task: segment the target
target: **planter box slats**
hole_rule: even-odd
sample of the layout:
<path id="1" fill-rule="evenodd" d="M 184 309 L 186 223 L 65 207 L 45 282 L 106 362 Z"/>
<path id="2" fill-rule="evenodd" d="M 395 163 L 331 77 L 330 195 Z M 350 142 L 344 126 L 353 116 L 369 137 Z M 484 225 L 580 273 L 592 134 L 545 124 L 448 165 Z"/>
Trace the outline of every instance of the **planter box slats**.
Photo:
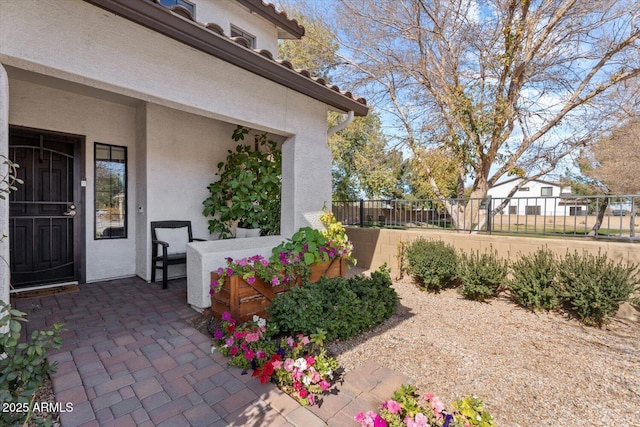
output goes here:
<path id="1" fill-rule="evenodd" d="M 272 286 L 257 277 L 253 284 L 249 284 L 239 276 L 226 277 L 220 290 L 211 296 L 211 309 L 215 316 L 220 318 L 225 311 L 230 313 L 233 319 L 239 322 L 251 320 L 255 314 L 264 318 L 268 316 L 266 309 L 271 305 L 271 301 L 280 293 L 288 290 L 290 286 Z M 342 257 L 324 263 L 312 265 L 309 283 L 316 283 L 322 276 L 329 277 L 345 277 L 345 261 Z M 211 281 L 218 280 L 219 276 L 216 272 L 211 272 Z"/>

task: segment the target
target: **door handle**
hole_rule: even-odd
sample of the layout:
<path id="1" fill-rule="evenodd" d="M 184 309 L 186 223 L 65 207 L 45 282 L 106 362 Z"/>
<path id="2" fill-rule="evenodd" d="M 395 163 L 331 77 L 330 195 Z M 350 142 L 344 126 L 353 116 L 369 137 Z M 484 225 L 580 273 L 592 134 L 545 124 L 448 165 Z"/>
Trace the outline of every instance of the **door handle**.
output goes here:
<path id="1" fill-rule="evenodd" d="M 63 215 L 72 217 L 76 215 L 76 207 L 74 204 L 70 204 L 68 207 L 68 211 L 63 213 Z"/>

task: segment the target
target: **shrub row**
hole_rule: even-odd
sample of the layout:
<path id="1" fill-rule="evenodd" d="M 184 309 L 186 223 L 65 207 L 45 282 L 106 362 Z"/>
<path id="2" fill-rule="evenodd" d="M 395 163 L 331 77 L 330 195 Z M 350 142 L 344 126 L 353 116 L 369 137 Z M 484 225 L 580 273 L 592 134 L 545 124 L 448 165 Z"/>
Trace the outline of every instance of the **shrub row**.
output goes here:
<path id="1" fill-rule="evenodd" d="M 603 254 L 594 255 L 588 254 L 568 253 L 563 257 L 557 256 L 544 247 L 529 255 L 522 255 L 512 263 L 498 258 L 496 251 L 482 253 L 473 251 L 469 254 L 457 253 L 453 247 L 442 242 L 418 239 L 403 247 L 404 264 L 403 268 L 428 290 L 437 291 L 446 287 L 458 287 L 465 298 L 481 301 L 496 295 L 506 289 L 517 304 L 532 310 L 546 310 L 565 308 L 586 324 L 601 326 L 618 310 L 620 304 L 630 300 L 633 293 L 640 290 L 640 270 L 638 265 L 626 265 L 621 262 L 615 263 Z"/>
<path id="2" fill-rule="evenodd" d="M 391 286 L 390 270 L 384 265 L 377 271 L 372 273 L 371 277 L 357 276 L 350 278 L 324 278 L 315 284 L 292 289 L 277 296 L 268 310 L 270 322 L 283 334 L 313 334 L 320 330 L 326 332 L 326 339 L 330 341 L 336 339 L 345 339 L 353 337 L 364 331 L 370 330 L 382 323 L 394 313 L 398 299 L 396 292 Z"/>

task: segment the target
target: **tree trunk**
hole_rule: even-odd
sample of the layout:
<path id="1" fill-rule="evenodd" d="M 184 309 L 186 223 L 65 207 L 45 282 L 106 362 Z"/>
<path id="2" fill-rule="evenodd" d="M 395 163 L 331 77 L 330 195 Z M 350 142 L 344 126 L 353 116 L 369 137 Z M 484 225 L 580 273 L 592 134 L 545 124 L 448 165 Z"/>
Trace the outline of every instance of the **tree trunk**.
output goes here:
<path id="1" fill-rule="evenodd" d="M 601 206 L 600 206 L 596 221 L 590 232 L 589 231 L 588 236 L 594 237 L 597 236 L 599 230 L 602 224 L 604 215 L 608 206 L 609 202 L 609 198 L 605 197 Z"/>

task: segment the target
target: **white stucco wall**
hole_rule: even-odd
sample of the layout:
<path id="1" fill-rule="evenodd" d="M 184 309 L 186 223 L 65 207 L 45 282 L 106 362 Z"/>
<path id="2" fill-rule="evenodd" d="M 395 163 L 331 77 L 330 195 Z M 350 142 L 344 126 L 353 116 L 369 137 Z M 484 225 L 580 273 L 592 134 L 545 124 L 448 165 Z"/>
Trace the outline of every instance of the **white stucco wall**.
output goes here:
<path id="1" fill-rule="evenodd" d="M 517 210 L 517 215 L 525 215 L 527 206 L 540 206 L 540 215 L 569 215 L 569 208 L 559 204 L 560 200 L 561 186 L 552 183 L 537 181 L 532 181 L 524 185 L 525 190 L 520 190 L 515 193 L 508 206 L 503 209 L 505 214 L 509 214 L 509 206 L 515 206 Z M 499 184 L 488 190 L 488 195 L 496 199 L 492 202 L 493 208 L 497 207 L 508 194 L 521 180 L 519 179 Z M 552 196 L 546 197 L 541 195 L 541 189 L 544 187 L 552 187 Z"/>
<path id="2" fill-rule="evenodd" d="M 221 27 L 224 31 L 225 35 L 230 36 L 231 24 L 247 32 L 256 37 L 256 48 L 269 50 L 276 58 L 277 54 L 277 29 L 275 25 L 255 14 L 247 12 L 249 11 L 235 2 L 230 0 L 198 0 L 196 3 L 196 21 L 204 23 L 211 22 L 215 23 Z"/>
<path id="3" fill-rule="evenodd" d="M 149 222 L 156 219 L 192 219 L 195 236 L 206 237 L 206 220 L 201 215 L 203 199 L 217 163 L 225 157 L 227 148 L 235 145 L 230 138 L 233 127 L 238 124 L 284 136 L 283 165 L 282 235 L 287 237 L 300 227 L 308 225 L 307 217 L 320 211 L 323 202 L 331 200 L 331 156 L 326 140 L 327 105 L 198 51 L 84 2 L 68 0 L 42 0 L 21 2 L 0 2 L 0 63 L 38 75 L 48 75 L 48 85 L 41 85 L 15 80 L 10 83 L 10 121 L 14 124 L 86 135 L 86 168 L 87 188 L 93 188 L 93 141 L 127 146 L 129 158 L 129 239 L 106 242 L 93 240 L 92 194 L 87 193 L 87 281 L 98 280 L 134 274 L 149 278 Z M 111 94 L 116 99 L 136 99 L 136 103 L 110 102 Z"/>

